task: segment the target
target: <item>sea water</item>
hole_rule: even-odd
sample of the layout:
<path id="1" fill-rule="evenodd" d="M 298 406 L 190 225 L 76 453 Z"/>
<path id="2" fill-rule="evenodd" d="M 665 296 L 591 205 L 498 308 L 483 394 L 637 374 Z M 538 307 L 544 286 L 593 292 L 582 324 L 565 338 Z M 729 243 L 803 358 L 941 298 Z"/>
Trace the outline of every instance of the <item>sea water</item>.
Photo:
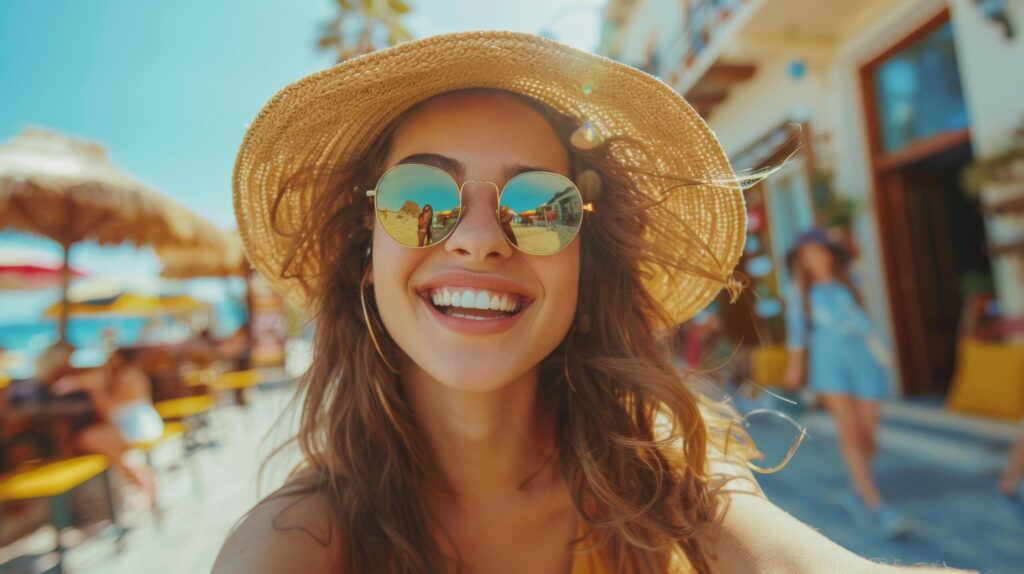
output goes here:
<path id="1" fill-rule="evenodd" d="M 78 350 L 71 360 L 81 367 L 93 366 L 88 362 L 97 360 L 97 352 L 104 346 L 103 333 L 108 329 L 114 334 L 118 345 L 125 346 L 140 343 L 144 330 L 148 341 L 158 341 L 169 342 L 182 340 L 189 335 L 189 327 L 169 317 L 108 316 L 71 316 L 68 321 L 67 340 Z M 31 377 L 34 368 L 33 364 L 36 357 L 58 339 L 57 323 L 49 318 L 36 321 L 0 323 L 0 344 L 6 357 L 1 363 L 13 378 Z M 226 337 L 245 323 L 245 308 L 232 300 L 224 300 L 214 304 L 216 319 L 211 327 L 214 337 Z"/>

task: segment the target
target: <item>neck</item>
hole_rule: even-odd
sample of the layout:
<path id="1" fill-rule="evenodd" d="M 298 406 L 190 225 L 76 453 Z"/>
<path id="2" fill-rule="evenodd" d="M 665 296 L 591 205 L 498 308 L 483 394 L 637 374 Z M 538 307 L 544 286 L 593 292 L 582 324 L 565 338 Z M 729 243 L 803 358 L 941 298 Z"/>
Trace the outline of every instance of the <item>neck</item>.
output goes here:
<path id="1" fill-rule="evenodd" d="M 830 271 L 822 271 L 815 273 L 809 273 L 810 279 L 810 283 L 813 284 L 827 283 L 836 280 L 837 278 L 835 273 Z"/>
<path id="2" fill-rule="evenodd" d="M 506 496 L 532 488 L 558 473 L 553 455 L 555 420 L 553 411 L 537 404 L 538 370 L 533 370 L 500 388 L 484 392 L 470 392 L 446 386 L 415 367 L 403 380 L 417 417 L 442 474 L 443 491 L 462 501 L 478 501 L 496 496 Z"/>

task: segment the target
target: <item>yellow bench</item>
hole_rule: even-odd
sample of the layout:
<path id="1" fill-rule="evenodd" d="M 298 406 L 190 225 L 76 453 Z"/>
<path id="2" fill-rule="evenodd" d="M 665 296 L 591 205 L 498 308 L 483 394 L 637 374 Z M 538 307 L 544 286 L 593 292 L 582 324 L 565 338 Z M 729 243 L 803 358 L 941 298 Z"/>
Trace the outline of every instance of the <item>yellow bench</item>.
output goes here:
<path id="1" fill-rule="evenodd" d="M 261 381 L 261 376 L 260 371 L 253 369 L 248 370 L 228 372 L 221 375 L 217 378 L 213 385 L 214 389 L 219 390 L 241 390 L 253 387 L 259 385 Z"/>
<path id="2" fill-rule="evenodd" d="M 124 531 L 118 523 L 108 471 L 110 467 L 107 460 L 103 455 L 93 454 L 47 463 L 31 468 L 13 471 L 0 479 L 0 517 L 2 517 L 4 503 L 35 499 L 49 499 L 52 516 L 51 520 L 56 530 L 56 549 L 59 559 L 55 571 L 63 573 L 63 561 L 65 549 L 61 541 L 61 532 L 72 525 L 71 495 L 74 490 L 94 477 L 101 476 L 107 493 L 108 508 L 119 542 Z"/>
<path id="3" fill-rule="evenodd" d="M 198 395 L 194 396 L 167 400 L 156 403 L 154 407 L 164 420 L 180 420 L 203 415 L 211 411 L 214 405 L 214 397 L 210 395 Z"/>

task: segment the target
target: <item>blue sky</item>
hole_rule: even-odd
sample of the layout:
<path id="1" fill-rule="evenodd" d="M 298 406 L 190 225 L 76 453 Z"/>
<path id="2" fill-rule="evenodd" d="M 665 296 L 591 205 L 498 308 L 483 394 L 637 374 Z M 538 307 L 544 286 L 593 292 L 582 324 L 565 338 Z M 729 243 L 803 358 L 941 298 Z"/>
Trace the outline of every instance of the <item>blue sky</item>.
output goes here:
<path id="1" fill-rule="evenodd" d="M 136 0 L 35 0 L 0 2 L 0 86 L 4 86 L 0 114 L 0 140 L 8 140 L 26 126 L 42 126 L 103 143 L 115 163 L 139 179 L 226 228 L 234 227 L 230 195 L 230 176 L 236 151 L 248 123 L 275 92 L 290 82 L 333 63 L 329 55 L 315 50 L 318 24 L 334 15 L 333 0 L 176 0 L 172 2 L 140 2 Z M 457 30 L 498 29 L 553 33 L 558 39 L 585 49 L 593 49 L 597 41 L 602 0 L 525 0 L 496 4 L 475 0 L 408 0 L 415 10 L 406 21 L 416 37 Z M 72 263 L 94 273 L 129 276 L 155 274 L 151 252 L 83 245 L 72 251 Z M 56 252 L 54 244 L 0 232 L 0 246 L 24 246 Z M 11 305 L 0 307 L 0 322 Z"/>

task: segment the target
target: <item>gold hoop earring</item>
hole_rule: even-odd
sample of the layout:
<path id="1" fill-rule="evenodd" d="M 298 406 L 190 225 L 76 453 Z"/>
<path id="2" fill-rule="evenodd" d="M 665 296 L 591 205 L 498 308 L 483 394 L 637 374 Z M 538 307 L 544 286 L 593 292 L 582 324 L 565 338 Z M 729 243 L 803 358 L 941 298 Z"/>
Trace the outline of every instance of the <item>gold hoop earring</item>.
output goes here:
<path id="1" fill-rule="evenodd" d="M 398 374 L 399 370 L 395 368 L 385 356 L 382 349 L 379 344 L 371 323 L 365 300 L 365 286 L 370 270 L 370 266 L 368 265 L 360 283 L 359 291 L 363 316 L 372 342 L 378 354 L 388 369 L 394 374 Z"/>

